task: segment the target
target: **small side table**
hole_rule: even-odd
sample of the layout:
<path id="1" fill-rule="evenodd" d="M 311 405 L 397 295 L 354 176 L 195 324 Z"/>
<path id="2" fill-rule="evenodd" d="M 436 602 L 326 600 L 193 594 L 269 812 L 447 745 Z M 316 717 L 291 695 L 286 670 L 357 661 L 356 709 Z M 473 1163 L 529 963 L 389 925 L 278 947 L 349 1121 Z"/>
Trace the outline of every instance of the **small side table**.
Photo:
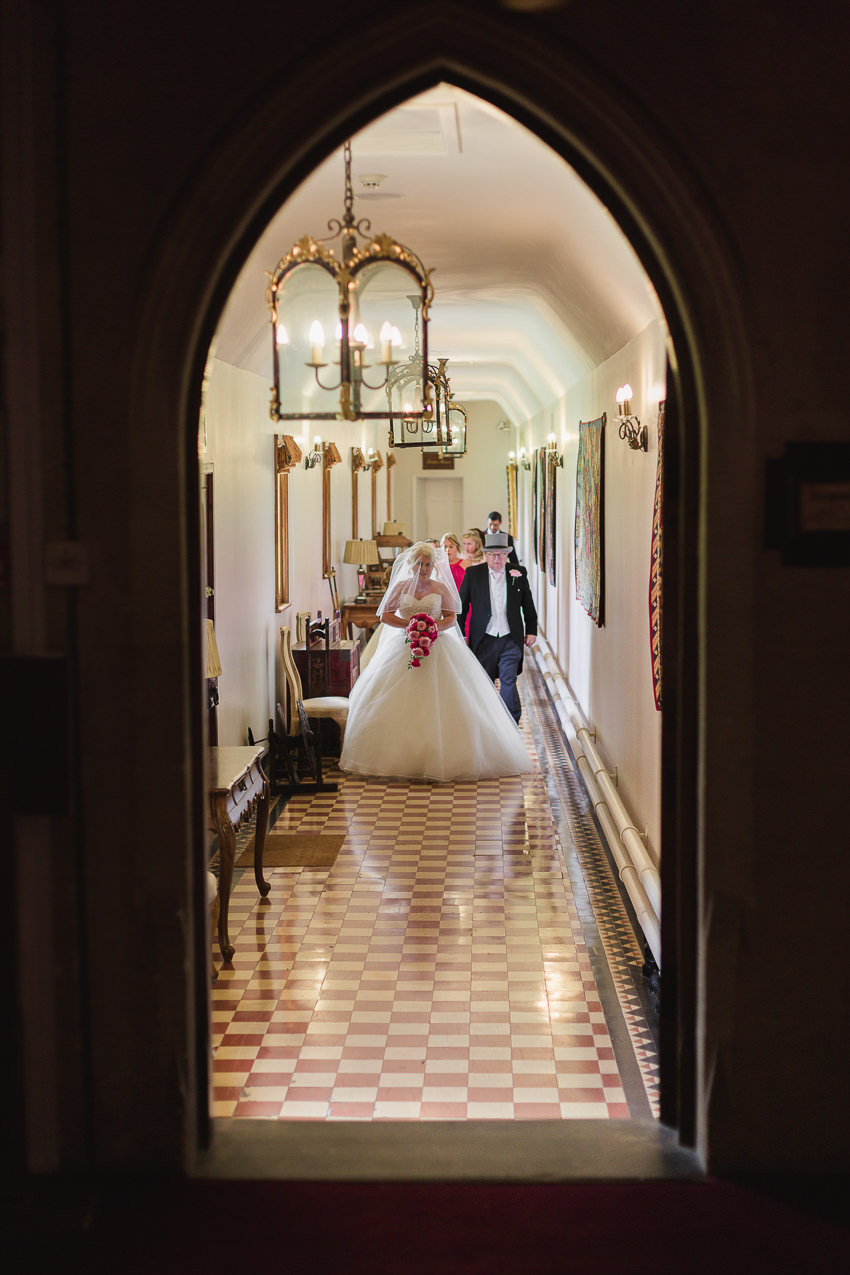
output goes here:
<path id="1" fill-rule="evenodd" d="M 269 784 L 261 764 L 263 747 L 253 745 L 241 747 L 210 747 L 209 752 L 209 797 L 211 822 L 217 833 L 220 853 L 218 939 L 223 960 L 230 961 L 235 950 L 229 939 L 228 920 L 235 854 L 235 830 L 256 812 L 256 827 L 254 843 L 254 874 L 259 893 L 263 898 L 269 893 L 270 885 L 263 877 L 263 854 L 269 814 Z"/>
<path id="2" fill-rule="evenodd" d="M 352 639 L 352 625 L 365 629 L 370 630 L 378 623 L 377 608 L 381 599 L 379 598 L 374 601 L 365 601 L 361 602 L 354 599 L 343 600 L 341 604 L 341 622 L 348 639 Z"/>

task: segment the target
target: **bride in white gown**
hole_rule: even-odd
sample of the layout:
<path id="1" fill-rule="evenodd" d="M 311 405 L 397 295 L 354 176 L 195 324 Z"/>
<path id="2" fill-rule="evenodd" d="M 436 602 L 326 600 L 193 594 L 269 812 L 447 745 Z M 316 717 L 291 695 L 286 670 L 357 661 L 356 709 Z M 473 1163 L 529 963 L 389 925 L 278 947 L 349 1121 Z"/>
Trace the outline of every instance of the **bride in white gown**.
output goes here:
<path id="1" fill-rule="evenodd" d="M 446 781 L 506 776 L 529 772 L 532 763 L 515 723 L 491 681 L 465 643 L 456 620 L 462 605 L 443 550 L 421 541 L 396 558 L 388 588 L 377 611 L 383 622 L 374 654 L 352 690 L 340 767 L 345 772 L 375 776 Z M 411 667 L 405 629 L 412 615 L 425 612 L 436 622 L 440 634 L 418 667 Z"/>

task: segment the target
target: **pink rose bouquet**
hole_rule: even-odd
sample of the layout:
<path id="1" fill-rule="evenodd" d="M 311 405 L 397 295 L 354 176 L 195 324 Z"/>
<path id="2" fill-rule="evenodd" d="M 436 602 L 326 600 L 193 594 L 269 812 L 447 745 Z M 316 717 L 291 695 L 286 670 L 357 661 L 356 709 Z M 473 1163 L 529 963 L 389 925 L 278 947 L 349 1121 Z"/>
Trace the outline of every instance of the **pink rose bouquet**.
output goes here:
<path id="1" fill-rule="evenodd" d="M 419 667 L 422 659 L 429 655 L 432 646 L 439 636 L 439 631 L 434 621 L 425 613 L 413 614 L 405 629 L 406 641 L 410 647 L 410 657 L 408 667 L 413 668 Z"/>

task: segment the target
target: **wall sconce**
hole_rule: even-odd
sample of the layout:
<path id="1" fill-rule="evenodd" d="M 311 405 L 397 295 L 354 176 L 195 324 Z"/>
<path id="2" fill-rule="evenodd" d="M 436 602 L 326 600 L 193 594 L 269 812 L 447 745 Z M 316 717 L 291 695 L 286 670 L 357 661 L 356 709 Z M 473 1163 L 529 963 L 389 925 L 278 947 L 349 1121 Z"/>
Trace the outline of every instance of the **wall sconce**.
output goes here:
<path id="1" fill-rule="evenodd" d="M 554 433 L 550 433 L 547 437 L 547 444 L 546 448 L 547 458 L 552 457 L 556 466 L 563 467 L 563 455 L 558 450 L 556 437 Z"/>
<path id="2" fill-rule="evenodd" d="M 364 468 L 374 473 L 378 470 L 383 467 L 383 462 L 380 453 L 374 449 L 370 447 L 365 458 Z"/>
<path id="3" fill-rule="evenodd" d="M 632 387 L 627 383 L 618 388 L 616 395 L 616 401 L 618 405 L 618 414 L 620 418 L 619 435 L 620 439 L 627 441 L 631 449 L 641 451 L 648 451 L 648 441 L 647 430 L 645 426 L 641 426 L 639 418 L 631 412 Z"/>
<path id="4" fill-rule="evenodd" d="M 525 447 L 524 446 L 520 448 L 519 457 L 519 462 L 524 469 L 529 470 L 531 469 L 531 461 L 527 454 Z"/>
<path id="5" fill-rule="evenodd" d="M 305 461 L 305 466 L 309 471 L 322 462 L 323 444 L 320 435 L 313 438 L 313 448 L 307 454 Z"/>

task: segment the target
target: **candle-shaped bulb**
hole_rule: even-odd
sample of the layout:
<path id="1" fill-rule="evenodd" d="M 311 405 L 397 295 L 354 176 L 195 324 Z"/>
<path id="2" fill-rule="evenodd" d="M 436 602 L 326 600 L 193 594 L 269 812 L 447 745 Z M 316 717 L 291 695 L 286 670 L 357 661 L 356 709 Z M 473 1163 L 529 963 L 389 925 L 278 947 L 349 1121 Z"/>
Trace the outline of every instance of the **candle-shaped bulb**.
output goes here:
<path id="1" fill-rule="evenodd" d="M 381 363 L 385 364 L 389 364 L 392 360 L 393 328 L 386 320 L 382 325 L 380 330 L 379 337 L 381 349 Z"/>
<path id="2" fill-rule="evenodd" d="M 279 322 L 277 325 L 276 334 L 276 340 L 278 345 L 289 345 L 289 338 L 287 330 L 284 324 Z"/>
<path id="3" fill-rule="evenodd" d="M 311 360 L 312 364 L 321 364 L 323 361 L 323 349 L 325 341 L 324 331 L 321 324 L 318 320 L 314 320 L 310 328 L 309 337 L 312 349 Z"/>

